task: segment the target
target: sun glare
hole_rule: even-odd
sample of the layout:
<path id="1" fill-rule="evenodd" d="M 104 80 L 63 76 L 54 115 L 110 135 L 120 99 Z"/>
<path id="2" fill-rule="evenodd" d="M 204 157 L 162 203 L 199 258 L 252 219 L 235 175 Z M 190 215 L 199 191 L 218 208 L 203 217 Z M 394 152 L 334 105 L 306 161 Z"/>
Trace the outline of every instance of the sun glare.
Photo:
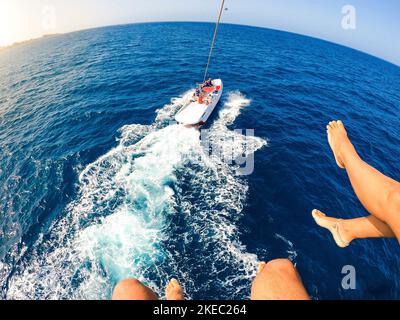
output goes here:
<path id="1" fill-rule="evenodd" d="M 11 45 L 15 41 L 14 38 L 16 37 L 15 30 L 15 25 L 16 19 L 15 14 L 15 10 L 9 1 L 0 1 L 0 46 L 4 46 Z"/>
<path id="2" fill-rule="evenodd" d="M 17 1 L 4 0 L 0 0 L 0 46 L 7 46 L 19 41 L 25 40 L 28 35 L 24 33 L 25 20 L 22 15 L 23 11 L 20 7 L 20 4 L 14 3 Z M 29 28 L 30 27 L 26 26 L 25 31 L 29 32 Z"/>

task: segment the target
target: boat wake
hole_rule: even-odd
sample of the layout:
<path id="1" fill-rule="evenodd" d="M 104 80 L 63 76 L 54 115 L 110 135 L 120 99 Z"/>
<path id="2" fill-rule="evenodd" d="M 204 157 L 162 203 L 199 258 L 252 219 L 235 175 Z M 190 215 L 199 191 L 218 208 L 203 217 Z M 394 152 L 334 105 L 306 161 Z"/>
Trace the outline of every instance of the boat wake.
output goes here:
<path id="1" fill-rule="evenodd" d="M 219 156 L 209 154 L 202 143 L 199 130 L 170 123 L 176 111 L 193 94 L 192 90 L 158 111 L 155 122 L 150 126 L 134 124 L 121 127 L 117 146 L 82 170 L 79 176 L 79 190 L 77 198 L 67 206 L 64 217 L 53 224 L 48 234 L 42 236 L 22 260 L 17 270 L 9 280 L 6 298 L 11 299 L 109 299 L 115 284 L 123 278 L 134 277 L 147 284 L 162 296 L 165 284 L 172 277 L 177 277 L 183 284 L 189 298 L 199 297 L 200 292 L 209 298 L 222 299 L 244 298 L 248 293 L 249 283 L 256 271 L 257 257 L 247 252 L 239 239 L 240 234 L 238 227 L 248 188 L 245 178 L 237 175 L 237 166 L 225 162 L 228 153 L 250 155 L 266 144 L 265 140 L 252 136 L 246 136 L 228 128 L 240 113 L 241 109 L 251 102 L 239 92 L 230 93 L 209 131 L 209 140 L 220 149 Z"/>

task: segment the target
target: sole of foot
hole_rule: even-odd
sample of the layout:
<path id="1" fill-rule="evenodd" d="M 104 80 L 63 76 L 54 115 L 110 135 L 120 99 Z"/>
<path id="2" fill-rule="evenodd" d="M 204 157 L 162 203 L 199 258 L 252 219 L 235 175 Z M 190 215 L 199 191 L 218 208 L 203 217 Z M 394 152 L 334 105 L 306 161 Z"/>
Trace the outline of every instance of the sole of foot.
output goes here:
<path id="1" fill-rule="evenodd" d="M 339 120 L 340 121 L 332 121 L 327 125 L 327 129 L 328 141 L 331 148 L 334 154 L 337 165 L 344 170 L 345 166 L 342 159 L 341 152 L 343 146 L 350 142 L 348 138 L 346 130 L 343 123 Z"/>

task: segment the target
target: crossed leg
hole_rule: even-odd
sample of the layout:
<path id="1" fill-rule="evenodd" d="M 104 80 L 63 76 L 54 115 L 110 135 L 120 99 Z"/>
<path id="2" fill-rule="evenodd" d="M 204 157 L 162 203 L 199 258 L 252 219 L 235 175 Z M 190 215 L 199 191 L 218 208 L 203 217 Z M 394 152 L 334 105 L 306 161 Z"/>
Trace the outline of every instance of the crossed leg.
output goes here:
<path id="1" fill-rule="evenodd" d="M 400 240 L 400 183 L 384 175 L 361 159 L 348 137 L 344 126 L 341 121 L 331 121 L 327 127 L 328 141 L 334 154 L 338 166 L 346 170 L 353 188 L 357 196 L 363 205 L 372 216 L 346 220 L 337 219 L 328 217 L 318 210 L 313 210 L 313 216 L 317 223 L 319 225 L 330 230 L 338 246 L 346 248 L 353 239 L 383 237 L 390 238 L 395 237 Z"/>
<path id="2" fill-rule="evenodd" d="M 317 224 L 331 231 L 333 237 L 337 245 L 343 248 L 348 246 L 354 239 L 379 238 L 394 238 L 395 235 L 391 228 L 385 223 L 374 216 L 371 216 L 345 220 L 328 217 L 323 213 L 317 210 L 313 210 L 312 214 Z"/>

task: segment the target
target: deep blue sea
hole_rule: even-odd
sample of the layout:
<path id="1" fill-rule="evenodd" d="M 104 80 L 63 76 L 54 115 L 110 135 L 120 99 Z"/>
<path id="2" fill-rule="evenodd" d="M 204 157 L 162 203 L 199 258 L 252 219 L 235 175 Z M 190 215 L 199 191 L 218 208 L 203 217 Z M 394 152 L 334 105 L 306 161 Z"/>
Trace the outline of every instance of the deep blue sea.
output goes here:
<path id="1" fill-rule="evenodd" d="M 328 232 L 317 227 L 310 214 L 313 208 L 344 218 L 363 216 L 367 214 L 355 196 L 344 171 L 337 168 L 327 142 L 325 125 L 332 119 L 343 120 L 355 145 L 364 159 L 391 177 L 400 180 L 400 68 L 366 54 L 324 41 L 289 33 L 245 26 L 221 25 L 210 71 L 210 76 L 223 78 L 225 89 L 221 102 L 206 127 L 214 137 L 223 137 L 220 147 L 233 150 L 245 146 L 254 154 L 255 168 L 251 175 L 238 176 L 234 165 L 206 155 L 197 130 L 169 124 L 187 97 L 202 78 L 214 25 L 203 23 L 156 23 L 106 27 L 41 39 L 0 52 L 0 297 L 4 299 L 109 299 L 115 282 L 127 277 L 137 277 L 163 296 L 164 286 L 171 277 L 178 277 L 190 299 L 247 299 L 258 261 L 289 257 L 295 263 L 309 292 L 314 299 L 400 299 L 400 254 L 397 240 L 358 240 L 345 250 L 337 248 Z M 356 267 L 357 290 L 342 290 L 342 268 L 345 264 Z M 255 137 L 246 137 L 234 129 L 255 129 Z"/>

